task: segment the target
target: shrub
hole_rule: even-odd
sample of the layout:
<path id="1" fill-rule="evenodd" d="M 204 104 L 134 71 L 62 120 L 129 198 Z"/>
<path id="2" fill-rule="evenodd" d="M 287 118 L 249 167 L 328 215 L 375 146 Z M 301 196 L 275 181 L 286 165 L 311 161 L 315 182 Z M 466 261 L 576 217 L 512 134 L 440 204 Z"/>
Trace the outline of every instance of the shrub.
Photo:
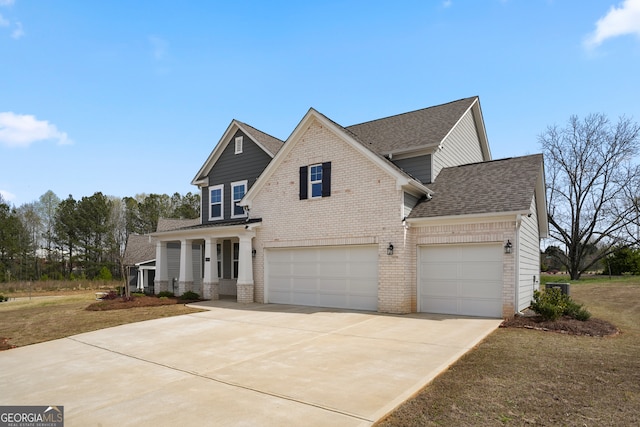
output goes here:
<path id="1" fill-rule="evenodd" d="M 178 298 L 181 300 L 197 300 L 200 298 L 199 294 L 196 293 L 191 291 L 187 291 Z"/>
<path id="2" fill-rule="evenodd" d="M 545 320 L 554 321 L 564 315 L 583 321 L 588 320 L 591 315 L 582 305 L 575 302 L 569 296 L 565 294 L 558 288 L 552 288 L 544 290 L 546 292 L 534 291 L 534 298 L 531 304 L 531 309 L 538 314 Z"/>
<path id="3" fill-rule="evenodd" d="M 9 298 L 4 296 L 1 293 L 0 295 L 0 302 L 8 301 Z"/>
<path id="4" fill-rule="evenodd" d="M 135 292 L 130 295 L 133 297 L 141 297 L 145 296 L 145 294 L 140 292 Z"/>
<path id="5" fill-rule="evenodd" d="M 163 298 L 172 298 L 175 296 L 172 292 L 168 291 L 162 291 L 157 294 L 158 297 Z"/>

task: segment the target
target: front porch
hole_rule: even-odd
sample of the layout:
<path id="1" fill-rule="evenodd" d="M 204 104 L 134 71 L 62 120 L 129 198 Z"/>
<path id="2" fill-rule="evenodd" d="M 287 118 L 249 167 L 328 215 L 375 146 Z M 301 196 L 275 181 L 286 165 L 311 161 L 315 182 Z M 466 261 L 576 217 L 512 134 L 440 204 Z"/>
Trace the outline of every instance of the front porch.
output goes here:
<path id="1" fill-rule="evenodd" d="M 165 291 L 180 295 L 190 291 L 198 294 L 205 299 L 218 300 L 222 296 L 234 296 L 240 303 L 254 303 L 253 252 L 252 242 L 255 235 L 255 229 L 261 222 L 243 220 L 230 223 L 202 226 L 200 225 L 173 230 L 153 233 L 152 237 L 156 243 L 156 273 L 154 290 L 156 294 Z"/>

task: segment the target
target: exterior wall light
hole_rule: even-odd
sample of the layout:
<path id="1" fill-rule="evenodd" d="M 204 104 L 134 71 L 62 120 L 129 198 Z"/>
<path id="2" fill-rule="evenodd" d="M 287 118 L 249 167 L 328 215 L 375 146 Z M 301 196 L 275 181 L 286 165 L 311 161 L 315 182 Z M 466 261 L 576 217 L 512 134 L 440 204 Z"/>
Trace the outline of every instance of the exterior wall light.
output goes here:
<path id="1" fill-rule="evenodd" d="M 512 244 L 509 239 L 504 247 L 504 250 L 505 254 L 511 254 L 512 252 Z"/>
<path id="2" fill-rule="evenodd" d="M 394 247 L 392 243 L 389 243 L 389 246 L 387 248 L 387 255 L 393 255 L 393 253 Z"/>
<path id="3" fill-rule="evenodd" d="M 257 253 L 256 249 L 252 249 L 252 257 L 254 258 L 256 257 L 256 253 Z"/>

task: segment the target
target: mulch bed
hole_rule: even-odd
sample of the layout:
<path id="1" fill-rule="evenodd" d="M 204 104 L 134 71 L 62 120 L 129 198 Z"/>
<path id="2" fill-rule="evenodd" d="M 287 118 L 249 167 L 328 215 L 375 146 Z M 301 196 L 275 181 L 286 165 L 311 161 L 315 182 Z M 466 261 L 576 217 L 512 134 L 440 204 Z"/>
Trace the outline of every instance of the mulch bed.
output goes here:
<path id="1" fill-rule="evenodd" d="M 150 296 L 134 296 L 136 297 L 123 298 L 119 297 L 115 299 L 103 300 L 89 305 L 85 310 L 94 311 L 101 311 L 125 309 L 140 307 L 150 307 L 176 304 L 178 303 L 183 304 L 195 302 L 190 300 L 182 300 L 175 298 L 161 298 Z"/>
<path id="2" fill-rule="evenodd" d="M 544 321 L 541 316 L 535 315 L 528 315 L 524 316 L 520 315 L 510 319 L 506 320 L 499 326 L 506 328 L 524 328 L 542 331 L 549 331 L 574 335 L 599 337 L 610 336 L 619 333 L 619 329 L 614 325 L 606 321 L 600 319 L 592 318 L 586 321 L 580 321 L 570 317 L 565 316 L 555 321 Z"/>

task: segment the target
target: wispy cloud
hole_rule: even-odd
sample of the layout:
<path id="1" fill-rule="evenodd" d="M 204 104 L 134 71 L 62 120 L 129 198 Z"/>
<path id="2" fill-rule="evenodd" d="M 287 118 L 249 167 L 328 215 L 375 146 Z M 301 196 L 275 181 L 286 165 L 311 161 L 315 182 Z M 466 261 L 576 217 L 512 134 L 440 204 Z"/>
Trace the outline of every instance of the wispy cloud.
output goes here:
<path id="1" fill-rule="evenodd" d="M 22 115 L 11 112 L 0 112 L 0 144 L 9 147 L 28 147 L 33 143 L 39 141 L 55 140 L 60 145 L 72 144 L 74 142 L 68 137 L 67 133 L 59 131 L 56 126 L 45 120 L 38 120 L 34 115 Z"/>
<path id="2" fill-rule="evenodd" d="M 452 4 L 453 3 L 452 0 L 444 0 L 442 4 L 443 7 L 446 8 L 450 7 Z"/>
<path id="3" fill-rule="evenodd" d="M 0 14 L 0 27 L 6 27 L 10 25 L 10 22 L 6 19 Z"/>
<path id="4" fill-rule="evenodd" d="M 16 195 L 8 191 L 0 189 L 0 195 L 3 201 L 4 200 L 5 202 L 9 202 L 15 199 L 16 197 Z"/>
<path id="5" fill-rule="evenodd" d="M 624 0 L 619 7 L 612 6 L 606 15 L 597 21 L 595 31 L 587 36 L 584 42 L 584 46 L 590 49 L 598 46 L 608 39 L 629 34 L 634 34 L 640 37 L 640 0 Z"/>
<path id="6" fill-rule="evenodd" d="M 22 24 L 21 22 L 16 22 L 15 27 L 11 34 L 11 37 L 15 39 L 19 39 L 25 35 Z"/>
<path id="7" fill-rule="evenodd" d="M 147 37 L 152 47 L 152 54 L 154 58 L 159 61 L 165 59 L 168 54 L 168 43 L 163 39 L 157 36 L 151 36 Z"/>
<path id="8" fill-rule="evenodd" d="M 15 2 L 15 0 L 0 0 L 0 6 L 10 6 L 14 4 Z"/>

